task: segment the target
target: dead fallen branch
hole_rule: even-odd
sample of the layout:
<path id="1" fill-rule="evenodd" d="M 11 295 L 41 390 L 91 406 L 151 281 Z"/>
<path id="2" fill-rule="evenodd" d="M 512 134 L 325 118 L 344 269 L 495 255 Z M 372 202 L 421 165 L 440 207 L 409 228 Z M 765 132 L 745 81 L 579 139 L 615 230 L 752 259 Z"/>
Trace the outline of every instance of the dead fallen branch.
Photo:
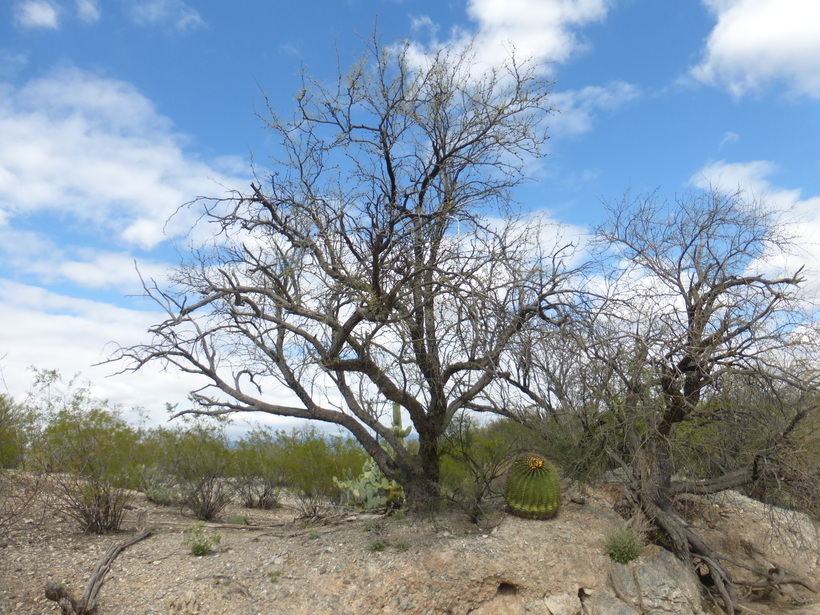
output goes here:
<path id="1" fill-rule="evenodd" d="M 753 589 L 771 590 L 779 588 L 782 585 L 799 585 L 813 593 L 818 593 L 818 589 L 810 582 L 795 575 L 777 565 L 770 566 L 766 571 L 762 570 L 758 567 L 754 567 L 722 556 L 721 559 L 735 566 L 740 567 L 755 573 L 760 578 L 756 581 L 744 581 L 738 580 L 734 583 Z"/>
<path id="2" fill-rule="evenodd" d="M 111 564 L 123 550 L 149 537 L 154 532 L 153 528 L 146 528 L 130 539 L 111 547 L 97 564 L 80 599 L 76 600 L 71 597 L 64 585 L 53 581 L 46 582 L 45 594 L 48 599 L 57 602 L 61 609 L 63 615 L 88 615 L 95 609 L 97 596 L 104 580 L 105 575 L 109 572 Z"/>

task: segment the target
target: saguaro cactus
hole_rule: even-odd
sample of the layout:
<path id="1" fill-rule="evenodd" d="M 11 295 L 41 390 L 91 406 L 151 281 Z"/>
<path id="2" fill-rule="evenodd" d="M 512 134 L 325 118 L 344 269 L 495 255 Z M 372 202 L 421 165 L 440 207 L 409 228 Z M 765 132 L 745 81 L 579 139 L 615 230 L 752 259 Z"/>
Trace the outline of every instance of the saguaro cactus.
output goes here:
<path id="1" fill-rule="evenodd" d="M 517 516 L 534 519 L 546 519 L 557 515 L 561 500 L 559 480 L 555 469 L 548 460 L 538 453 L 529 452 L 521 455 L 513 461 L 508 472 L 506 483 L 505 496 L 511 512 Z"/>

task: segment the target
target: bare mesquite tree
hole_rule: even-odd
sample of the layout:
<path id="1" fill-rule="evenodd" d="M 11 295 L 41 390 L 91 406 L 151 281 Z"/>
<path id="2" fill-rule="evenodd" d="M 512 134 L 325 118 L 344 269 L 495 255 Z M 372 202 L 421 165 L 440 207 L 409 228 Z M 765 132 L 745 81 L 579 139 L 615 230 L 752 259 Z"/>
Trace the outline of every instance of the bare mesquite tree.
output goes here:
<path id="1" fill-rule="evenodd" d="M 316 420 L 344 427 L 358 440 L 386 474 L 404 482 L 411 497 L 436 494 L 439 474 L 439 443 L 446 427 L 462 408 L 504 412 L 493 393 L 515 379 L 513 350 L 532 324 L 560 321 L 571 275 L 562 260 L 572 246 L 549 242 L 542 226 L 513 217 L 509 192 L 524 180 L 524 163 L 542 154 L 551 85 L 540 76 L 538 67 L 513 58 L 500 69 L 474 73 L 471 52 L 445 51 L 419 58 L 410 47 L 388 48 L 371 44 L 363 60 L 329 87 L 306 77 L 292 119 L 286 121 L 271 111 L 266 123 L 280 145 L 269 175 L 229 199 L 204 201 L 207 219 L 218 231 L 215 246 L 178 270 L 172 287 L 147 286 L 148 294 L 167 311 L 168 318 L 150 329 L 153 339 L 145 345 L 122 349 L 116 357 L 134 369 L 153 361 L 207 377 L 209 385 L 193 394 L 200 407 L 189 412 L 216 415 L 247 411 Z M 397 403 L 418 433 L 418 452 L 412 452 L 380 417 Z M 292 394 L 293 402 L 282 403 L 282 387 Z"/>
<path id="2" fill-rule="evenodd" d="M 591 365 L 589 389 L 597 391 L 598 417 L 619 435 L 620 444 L 609 451 L 626 472 L 631 501 L 658 528 L 668 545 L 684 559 L 699 564 L 719 592 L 728 611 L 734 612 L 733 578 L 719 555 L 675 509 L 675 499 L 684 494 L 709 494 L 762 481 L 788 457 L 790 440 L 818 408 L 816 346 L 810 339 L 811 314 L 800 309 L 801 270 L 772 274 L 772 256 L 790 247 L 775 217 L 758 203 L 745 201 L 742 195 L 711 191 L 669 203 L 652 196 L 609 206 L 609 221 L 599 231 L 599 242 L 605 253 L 605 267 L 598 282 L 601 297 L 592 303 L 584 345 Z M 740 443 L 739 425 L 758 434 Z M 741 450 L 727 457 L 721 450 L 739 445 Z"/>

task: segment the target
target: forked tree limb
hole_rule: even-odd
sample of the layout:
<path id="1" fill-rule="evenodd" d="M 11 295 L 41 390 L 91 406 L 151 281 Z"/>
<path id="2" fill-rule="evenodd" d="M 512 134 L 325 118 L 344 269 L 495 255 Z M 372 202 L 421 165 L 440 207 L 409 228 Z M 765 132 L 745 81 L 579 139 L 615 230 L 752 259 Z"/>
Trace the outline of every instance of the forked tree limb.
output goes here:
<path id="1" fill-rule="evenodd" d="M 146 528 L 130 539 L 109 548 L 105 554 L 97 564 L 80 599 L 75 601 L 70 595 L 64 585 L 53 581 L 46 582 L 45 594 L 48 599 L 57 602 L 61 609 L 63 615 L 87 615 L 95 610 L 97 595 L 103 583 L 105 575 L 109 572 L 111 564 L 118 555 L 125 549 L 149 537 L 154 532 L 154 528 Z"/>

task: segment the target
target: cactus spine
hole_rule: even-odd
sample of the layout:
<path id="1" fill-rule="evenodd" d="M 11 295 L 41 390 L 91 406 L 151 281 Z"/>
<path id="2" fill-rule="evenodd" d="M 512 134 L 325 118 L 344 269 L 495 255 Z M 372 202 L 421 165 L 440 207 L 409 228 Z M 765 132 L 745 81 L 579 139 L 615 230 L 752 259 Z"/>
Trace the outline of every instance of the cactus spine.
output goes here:
<path id="1" fill-rule="evenodd" d="M 538 453 L 528 452 L 517 457 L 512 463 L 508 472 L 505 491 L 505 496 L 511 512 L 517 516 L 534 519 L 547 519 L 557 515 L 561 498 L 558 477 L 555 469 L 548 460 Z"/>

